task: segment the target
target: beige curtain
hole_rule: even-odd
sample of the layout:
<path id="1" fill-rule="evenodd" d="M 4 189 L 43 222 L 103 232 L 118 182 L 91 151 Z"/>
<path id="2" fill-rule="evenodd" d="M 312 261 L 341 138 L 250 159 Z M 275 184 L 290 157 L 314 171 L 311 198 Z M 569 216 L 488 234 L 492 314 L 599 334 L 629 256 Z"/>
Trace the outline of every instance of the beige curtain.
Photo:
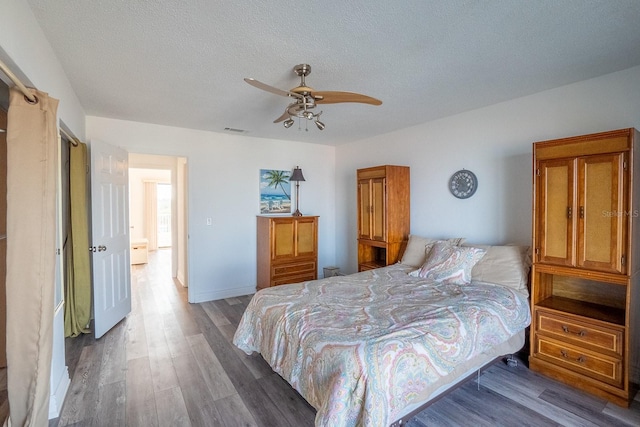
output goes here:
<path id="1" fill-rule="evenodd" d="M 38 101 L 30 104 L 19 90 L 12 88 L 10 92 L 10 104 L 8 112 L 7 147 L 7 269 L 6 273 L 7 315 L 7 378 L 10 413 L 6 425 L 13 426 L 46 426 L 48 422 L 48 412 L 50 393 L 50 375 L 52 354 L 56 247 L 56 216 L 57 130 L 56 119 L 58 100 L 51 98 L 45 93 L 33 90 Z"/>
<path id="2" fill-rule="evenodd" d="M 87 176 L 88 171 L 87 146 L 83 143 L 70 147 L 70 224 L 68 228 L 67 247 L 65 252 L 66 260 L 65 291 L 65 310 L 64 323 L 65 337 L 75 337 L 83 333 L 91 332 L 88 327 L 91 314 L 91 280 L 89 248 L 88 223 Z"/>
<path id="3" fill-rule="evenodd" d="M 157 182 L 145 181 L 144 184 L 145 211 L 144 209 L 145 227 L 145 233 L 148 240 L 148 250 L 152 251 L 158 249 L 157 236 Z"/>

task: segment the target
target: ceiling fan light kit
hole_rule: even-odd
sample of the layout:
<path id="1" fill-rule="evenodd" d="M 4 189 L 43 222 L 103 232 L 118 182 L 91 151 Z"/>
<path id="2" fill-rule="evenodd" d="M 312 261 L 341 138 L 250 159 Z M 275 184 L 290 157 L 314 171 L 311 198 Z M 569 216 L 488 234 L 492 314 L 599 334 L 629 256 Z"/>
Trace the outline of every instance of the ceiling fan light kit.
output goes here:
<path id="1" fill-rule="evenodd" d="M 373 105 L 381 105 L 382 101 L 369 96 L 351 92 L 333 91 L 316 91 L 312 88 L 306 85 L 305 79 L 311 72 L 311 66 L 307 64 L 298 64 L 293 69 L 294 73 L 301 78 L 300 85 L 288 91 L 279 89 L 251 78 L 244 79 L 248 84 L 265 91 L 282 96 L 294 98 L 294 102 L 288 105 L 283 114 L 274 121 L 274 123 L 283 122 L 284 128 L 290 128 L 295 123 L 294 118 L 303 119 L 314 122 L 319 130 L 325 130 L 325 124 L 318 120 L 323 111 L 316 113 L 312 112 L 318 104 L 323 104 L 344 103 L 348 102 L 357 103 L 363 103 Z"/>

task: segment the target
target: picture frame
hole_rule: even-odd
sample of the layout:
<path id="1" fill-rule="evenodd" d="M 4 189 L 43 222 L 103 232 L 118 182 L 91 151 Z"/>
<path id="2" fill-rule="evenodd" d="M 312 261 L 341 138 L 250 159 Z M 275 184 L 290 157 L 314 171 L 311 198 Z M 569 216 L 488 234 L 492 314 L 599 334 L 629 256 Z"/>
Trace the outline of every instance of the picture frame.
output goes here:
<path id="1" fill-rule="evenodd" d="M 292 172 L 287 170 L 264 169 L 260 169 L 259 181 L 260 189 L 260 214 L 270 215 L 275 214 L 291 214 L 292 200 L 291 184 L 289 180 Z"/>

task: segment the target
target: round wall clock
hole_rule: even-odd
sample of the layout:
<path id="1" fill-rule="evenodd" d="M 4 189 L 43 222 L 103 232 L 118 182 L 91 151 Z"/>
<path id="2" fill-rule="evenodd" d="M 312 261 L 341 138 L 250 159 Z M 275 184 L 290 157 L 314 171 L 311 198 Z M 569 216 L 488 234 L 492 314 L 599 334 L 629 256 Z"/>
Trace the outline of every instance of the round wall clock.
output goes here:
<path id="1" fill-rule="evenodd" d="M 449 188 L 451 193 L 456 197 L 460 199 L 465 199 L 471 197 L 476 192 L 478 184 L 477 178 L 474 173 L 468 170 L 463 169 L 454 173 L 449 180 Z"/>

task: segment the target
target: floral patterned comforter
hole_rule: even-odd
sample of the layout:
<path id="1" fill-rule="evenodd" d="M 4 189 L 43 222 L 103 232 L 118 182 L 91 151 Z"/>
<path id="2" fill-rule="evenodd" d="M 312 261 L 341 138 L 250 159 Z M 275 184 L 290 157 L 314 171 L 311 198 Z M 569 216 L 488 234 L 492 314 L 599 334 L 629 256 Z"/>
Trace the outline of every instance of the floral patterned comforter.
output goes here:
<path id="1" fill-rule="evenodd" d="M 242 318 L 233 340 L 234 344 L 248 354 L 259 352 L 275 371 L 288 381 L 317 411 L 316 426 L 374 426 L 389 425 L 402 414 L 402 409 L 413 402 L 424 389 L 453 370 L 455 366 L 505 341 L 530 324 L 530 311 L 526 297 L 507 287 L 483 283 L 460 285 L 428 282 L 424 279 L 409 277 L 407 267 L 396 265 L 351 275 L 264 289 L 255 294 Z"/>

